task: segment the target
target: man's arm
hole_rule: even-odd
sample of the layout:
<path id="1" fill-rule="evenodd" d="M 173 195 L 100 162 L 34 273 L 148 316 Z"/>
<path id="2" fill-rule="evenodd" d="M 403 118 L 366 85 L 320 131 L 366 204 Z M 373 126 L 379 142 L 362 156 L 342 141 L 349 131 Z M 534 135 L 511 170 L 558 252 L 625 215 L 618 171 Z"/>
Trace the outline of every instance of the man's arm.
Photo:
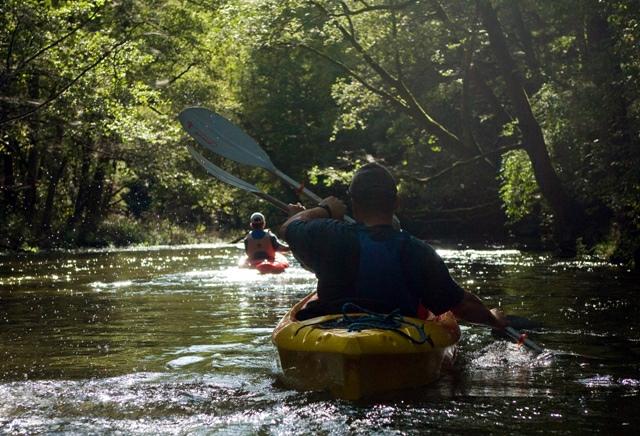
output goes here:
<path id="1" fill-rule="evenodd" d="M 422 297 L 423 304 L 436 315 L 449 310 L 459 319 L 470 322 L 483 324 L 500 329 L 504 328 L 507 324 L 503 314 L 497 309 L 489 310 L 477 296 L 465 290 L 456 283 L 442 259 L 433 248 L 426 243 L 422 243 L 424 260 L 418 255 L 414 256 L 417 262 L 425 262 L 423 268 L 428 285 L 427 286 L 428 291 Z"/>
<path id="2" fill-rule="evenodd" d="M 464 291 L 464 296 L 462 301 L 454 307 L 451 310 L 456 317 L 462 320 L 474 323 L 484 324 L 497 329 L 504 329 L 508 324 L 501 311 L 497 309 L 489 310 L 477 296 L 467 291 Z"/>

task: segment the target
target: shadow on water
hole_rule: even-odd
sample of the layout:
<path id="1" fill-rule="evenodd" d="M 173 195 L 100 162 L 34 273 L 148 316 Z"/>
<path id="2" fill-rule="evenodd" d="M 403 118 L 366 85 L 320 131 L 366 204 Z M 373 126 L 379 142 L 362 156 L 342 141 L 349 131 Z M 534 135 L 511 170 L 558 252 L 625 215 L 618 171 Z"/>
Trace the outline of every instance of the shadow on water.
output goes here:
<path id="1" fill-rule="evenodd" d="M 287 309 L 314 287 L 314 277 L 295 264 L 281 276 L 264 276 L 236 266 L 243 250 L 235 244 L 56 253 L 0 259 L 0 430 L 7 433 L 242 434 L 313 434 L 498 433 L 629 433 L 639 424 L 640 342 L 638 276 L 610 265 L 590 261 L 568 262 L 511 250 L 439 250 L 458 282 L 489 302 L 535 323 L 521 327 L 547 351 L 538 356 L 517 344 L 497 338 L 486 328 L 464 325 L 457 360 L 434 385 L 358 402 L 337 401 L 324 393 L 299 393 L 280 384 L 276 351 L 270 341 L 271 330 Z"/>

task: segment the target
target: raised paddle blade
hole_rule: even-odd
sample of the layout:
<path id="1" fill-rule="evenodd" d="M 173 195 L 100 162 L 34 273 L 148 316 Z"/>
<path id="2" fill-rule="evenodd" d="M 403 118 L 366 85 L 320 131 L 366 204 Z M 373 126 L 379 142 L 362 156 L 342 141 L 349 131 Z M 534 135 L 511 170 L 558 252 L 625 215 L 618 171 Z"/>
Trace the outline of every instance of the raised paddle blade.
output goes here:
<path id="1" fill-rule="evenodd" d="M 276 168 L 264 150 L 260 147 L 258 143 L 241 129 L 220 115 L 213 112 L 208 109 L 199 107 L 192 107 L 183 110 L 178 117 L 183 127 L 200 145 L 217 154 L 240 163 L 265 169 L 278 177 L 291 187 L 302 192 L 306 196 L 317 202 L 322 201 L 320 197 Z M 344 216 L 346 222 L 355 222 L 350 216 Z M 282 206 L 277 206 L 284 210 Z"/>
<path id="2" fill-rule="evenodd" d="M 260 198 L 264 199 L 283 211 L 288 212 L 287 204 L 276 198 L 268 194 L 261 191 L 253 185 L 225 171 L 211 162 L 189 145 L 186 145 L 191 155 L 207 172 L 220 180 L 228 184 L 252 193 Z"/>
<path id="3" fill-rule="evenodd" d="M 257 187 L 229 173 L 212 163 L 198 152 L 191 146 L 187 145 L 188 150 L 193 158 L 210 174 L 222 181 L 226 183 L 247 191 L 255 193 L 260 191 Z"/>
<path id="4" fill-rule="evenodd" d="M 275 172 L 276 168 L 266 153 L 255 140 L 238 127 L 220 115 L 202 107 L 191 107 L 182 111 L 178 117 L 183 127 L 199 144 L 213 152 L 227 158 L 246 165 L 261 167 L 271 172 Z"/>

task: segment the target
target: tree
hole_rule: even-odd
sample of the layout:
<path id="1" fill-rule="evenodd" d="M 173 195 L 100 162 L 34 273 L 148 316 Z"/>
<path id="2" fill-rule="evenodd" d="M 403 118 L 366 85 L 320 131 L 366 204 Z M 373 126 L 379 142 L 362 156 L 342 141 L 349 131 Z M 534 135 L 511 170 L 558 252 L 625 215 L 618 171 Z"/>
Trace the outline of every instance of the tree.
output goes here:
<path id="1" fill-rule="evenodd" d="M 574 252 L 576 239 L 586 236 L 584 198 L 576 191 L 572 175 L 563 171 L 562 161 L 556 151 L 545 139 L 546 115 L 536 106 L 553 81 L 554 74 L 568 67 L 556 63 L 557 71 L 543 70 L 539 59 L 553 57 L 556 47 L 552 41 L 568 40 L 570 28 L 559 24 L 545 33 L 543 7 L 531 2 L 518 4 L 498 2 L 499 11 L 487 0 L 449 2 L 445 5 L 435 1 L 380 1 L 376 2 L 308 0 L 271 4 L 273 29 L 262 40 L 271 47 L 282 46 L 309 51 L 339 68 L 342 73 L 334 85 L 334 96 L 345 112 L 337 120 L 351 120 L 345 127 L 362 126 L 367 130 L 377 129 L 378 114 L 385 114 L 386 133 L 376 139 L 395 140 L 406 145 L 403 153 L 395 155 L 392 162 L 404 176 L 404 184 L 410 192 L 413 182 L 433 183 L 443 177 L 449 177 L 450 183 L 458 184 L 459 170 L 475 164 L 473 174 L 486 189 L 486 194 L 474 197 L 486 200 L 490 192 L 497 198 L 498 190 L 494 182 L 498 177 L 502 154 L 515 149 L 523 149 L 530 162 L 538 189 L 526 191 L 540 193 L 549 212 L 555 227 L 555 240 L 564 252 Z M 405 133 L 399 135 L 394 126 L 403 126 Z M 410 129 L 403 118 L 411 120 L 414 126 Z"/>

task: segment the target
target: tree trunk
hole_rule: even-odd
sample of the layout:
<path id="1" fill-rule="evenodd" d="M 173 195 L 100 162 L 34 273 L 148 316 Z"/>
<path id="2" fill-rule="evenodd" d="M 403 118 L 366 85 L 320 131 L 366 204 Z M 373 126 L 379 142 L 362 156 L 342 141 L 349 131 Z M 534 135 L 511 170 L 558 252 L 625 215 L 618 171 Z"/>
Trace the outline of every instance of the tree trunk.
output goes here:
<path id="1" fill-rule="evenodd" d="M 604 114 L 609 117 L 600 123 L 605 140 L 616 147 L 628 145 L 633 143 L 633 134 L 629 129 L 633 124 L 629 119 L 627 109 L 630 105 L 625 96 L 623 73 L 620 66 L 620 61 L 614 57 L 614 43 L 612 33 L 607 20 L 596 11 L 591 11 L 591 15 L 587 19 L 586 31 L 587 36 L 586 67 L 590 78 L 598 88 L 602 90 L 603 101 L 601 103 L 605 109 Z"/>
<path id="2" fill-rule="evenodd" d="M 2 180 L 3 202 L 3 210 L 6 212 L 13 212 L 15 209 L 17 198 L 15 188 L 14 161 L 13 156 L 8 152 L 3 152 L 3 176 Z"/>
<path id="3" fill-rule="evenodd" d="M 524 147 L 531 161 L 535 177 L 541 192 L 553 211 L 554 215 L 555 239 L 563 253 L 568 254 L 575 252 L 575 243 L 582 225 L 583 215 L 579 206 L 566 192 L 553 166 L 547 149 L 542 130 L 534 116 L 524 86 L 524 82 L 509 51 L 504 33 L 496 13 L 489 0 L 476 0 L 477 5 L 480 15 L 488 33 L 491 47 L 506 83 L 509 97 L 512 103 L 523 139 Z"/>
<path id="4" fill-rule="evenodd" d="M 108 164 L 108 158 L 101 157 L 98 162 L 94 173 L 92 182 L 87 194 L 84 220 L 83 221 L 79 231 L 78 240 L 83 244 L 92 242 L 89 236 L 94 233 L 102 217 L 103 212 L 102 208 L 105 184 L 106 168 Z"/>
<path id="5" fill-rule="evenodd" d="M 523 50 L 525 54 L 525 61 L 531 73 L 531 78 L 527 89 L 529 93 L 534 93 L 539 90 L 543 83 L 540 69 L 540 65 L 534 47 L 532 34 L 526 26 L 522 16 L 520 2 L 515 1 L 508 2 L 515 27 L 516 33 L 522 45 Z"/>
<path id="6" fill-rule="evenodd" d="M 25 223 L 33 229 L 36 220 L 38 191 L 38 181 L 41 157 L 40 153 L 38 117 L 34 115 L 31 119 L 30 126 L 29 139 L 31 143 L 31 148 L 28 154 L 27 161 L 27 169 L 25 177 L 25 184 L 27 188 L 25 193 L 23 206 Z M 40 86 L 38 72 L 33 72 L 28 84 L 29 92 L 29 97 L 33 99 L 38 99 L 40 95 Z"/>
<path id="7" fill-rule="evenodd" d="M 28 155 L 27 162 L 27 170 L 25 176 L 25 180 L 26 190 L 25 190 L 23 206 L 25 223 L 26 223 L 31 227 L 34 223 L 37 210 L 38 175 L 40 163 L 40 153 L 36 144 L 34 143 Z M 32 141 L 37 140 L 36 136 L 35 134 L 31 135 Z"/>
<path id="8" fill-rule="evenodd" d="M 54 208 L 54 203 L 57 187 L 66 167 L 67 160 L 63 159 L 59 166 L 51 176 L 49 180 L 45 204 L 42 215 L 42 220 L 38 240 L 43 236 L 46 238 L 50 230 Z"/>
<path id="9" fill-rule="evenodd" d="M 74 211 L 67 221 L 67 230 L 75 233 L 77 224 L 81 221 L 85 208 L 87 195 L 90 183 L 90 169 L 92 157 L 93 147 L 92 143 L 84 143 L 81 148 L 82 157 L 80 171 L 77 181 L 78 188 L 74 203 Z"/>
<path id="10" fill-rule="evenodd" d="M 592 142 L 589 152 L 596 160 L 608 164 L 596 167 L 590 177 L 606 185 L 618 187 L 618 193 L 610 196 L 602 205 L 599 201 L 594 205 L 601 211 L 590 221 L 586 239 L 589 244 L 603 239 L 602 232 L 609 232 L 613 215 L 622 235 L 619 250 L 626 253 L 623 257 L 634 257 L 632 244 L 640 245 L 640 232 L 635 215 L 637 199 L 628 194 L 635 191 L 640 181 L 637 163 L 639 158 L 640 142 L 634 129 L 634 122 L 628 108 L 634 105 L 626 87 L 627 80 L 621 67 L 624 60 L 620 58 L 617 49 L 614 33 L 608 20 L 608 5 L 594 2 L 587 2 L 586 15 L 583 19 L 585 24 L 584 69 L 587 81 L 591 81 L 597 90 L 598 106 L 595 113 L 597 122 L 593 123 L 592 135 L 599 140 Z"/>

